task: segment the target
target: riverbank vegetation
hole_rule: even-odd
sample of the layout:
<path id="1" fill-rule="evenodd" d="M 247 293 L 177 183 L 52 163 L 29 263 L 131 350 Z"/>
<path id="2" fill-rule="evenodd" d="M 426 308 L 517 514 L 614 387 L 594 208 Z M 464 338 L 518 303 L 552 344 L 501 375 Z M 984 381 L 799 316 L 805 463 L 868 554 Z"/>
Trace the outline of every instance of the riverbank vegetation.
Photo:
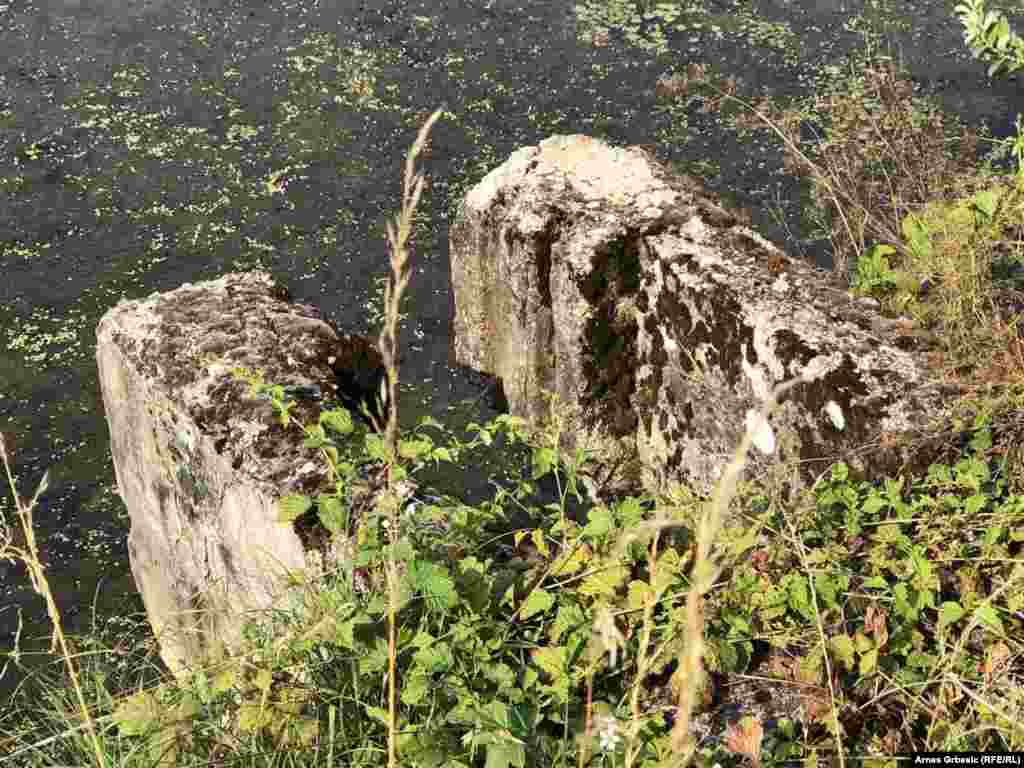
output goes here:
<path id="1" fill-rule="evenodd" d="M 143 685 L 140 664 L 155 665 L 152 640 L 131 648 L 105 648 L 98 638 L 65 638 L 32 534 L 32 510 L 45 485 L 24 505 L 7 470 L 24 544 L 5 526 L 1 555 L 24 561 L 50 609 L 62 671 L 21 694 L 18 718 L 0 726 L 0 764 L 128 766 L 534 766 L 777 765 L 798 760 L 844 765 L 855 756 L 889 764 L 897 753 L 939 750 L 1023 750 L 1024 508 L 1021 443 L 1024 352 L 1018 328 L 1024 259 L 1024 138 L 1006 146 L 1017 158 L 1016 174 L 976 166 L 972 131 L 949 127 L 942 114 L 917 98 L 892 61 L 879 57 L 800 113 L 738 100 L 730 83 L 697 66 L 665 74 L 657 89 L 664 101 L 702 97 L 707 108 L 731 112 L 741 130 L 774 130 L 794 172 L 810 179 L 817 212 L 836 253 L 835 281 L 907 318 L 907 334 L 930 334 L 942 343 L 934 373 L 965 383 L 972 395 L 951 408 L 959 417 L 957 461 L 930 467 L 926 475 L 855 483 L 840 463 L 799 499 L 784 498 L 786 466 L 753 483 L 735 481 L 753 436 L 747 434 L 714 496 L 703 499 L 683 488 L 663 498 L 640 497 L 584 505 L 585 455 L 561 455 L 557 420 L 538 432 L 507 416 L 473 427 L 465 443 L 432 421 L 400 435 L 396 405 L 380 433 L 362 433 L 340 418 L 302 426 L 343 480 L 362 463 L 385 462 L 388 488 L 435 461 L 471 461 L 473 449 L 500 441 L 528 458 L 529 473 L 480 506 L 446 498 L 404 508 L 392 491 L 363 520 L 331 519 L 330 524 L 359 541 L 356 563 L 324 584 L 308 585 L 291 610 L 266 617 L 246 630 L 252 652 L 182 680 Z M 387 365 L 390 402 L 398 404 L 398 308 L 410 276 L 409 243 L 424 179 L 414 171 L 439 111 L 425 122 L 407 160 L 402 212 L 387 232 L 391 255 L 380 349 Z M 972 48 L 1012 68 L 1015 39 L 975 0 L 959 8 Z M 799 124 L 812 118 L 826 133 L 813 147 L 800 140 Z M 556 503 L 539 503 L 539 484 L 555 489 Z M 292 498 L 283 511 L 308 510 L 309 500 Z M 265 386 L 283 411 L 282 393 Z"/>

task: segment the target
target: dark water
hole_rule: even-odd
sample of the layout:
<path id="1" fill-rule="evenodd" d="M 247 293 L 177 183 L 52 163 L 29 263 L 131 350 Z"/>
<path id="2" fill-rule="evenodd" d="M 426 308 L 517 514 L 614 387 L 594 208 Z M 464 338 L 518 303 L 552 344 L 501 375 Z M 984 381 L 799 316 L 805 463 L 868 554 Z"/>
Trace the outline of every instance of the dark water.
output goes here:
<path id="1" fill-rule="evenodd" d="M 652 144 L 662 159 L 686 164 L 713 188 L 752 210 L 756 227 L 786 248 L 827 266 L 827 254 L 800 223 L 801 195 L 796 181 L 782 175 L 778 145 L 737 138 L 695 107 L 672 114 L 654 103 L 653 85 L 661 72 L 695 59 L 742 78 L 742 95 L 806 96 L 836 79 L 824 66 L 849 67 L 845 58 L 863 47 L 862 29 L 876 29 L 880 44 L 906 63 L 922 90 L 973 127 L 987 122 L 997 137 L 1007 136 L 1024 99 L 1016 80 L 987 81 L 984 66 L 971 60 L 949 2 L 896 3 L 896 15 L 860 2 L 706 2 L 702 27 L 678 31 L 651 19 L 639 24 L 637 39 L 627 38 L 627 20 L 611 20 L 606 46 L 595 46 L 578 38 L 587 21 L 575 14 L 573 2 L 287 2 L 283 0 L 218 2 L 0 1 L 0 430 L 15 443 L 13 470 L 22 497 L 30 497 L 47 467 L 51 484 L 35 511 L 36 536 L 68 630 L 80 632 L 105 625 L 142 610 L 126 562 L 127 515 L 117 495 L 93 352 L 98 318 L 121 297 L 136 298 L 240 269 L 269 268 L 299 301 L 318 304 L 331 322 L 345 332 L 368 332 L 376 280 L 388 263 L 383 221 L 398 210 L 401 163 L 421 121 L 438 106 L 453 114 L 435 126 L 431 154 L 422 165 L 432 182 L 424 198 L 403 334 L 403 422 L 428 413 L 451 425 L 491 417 L 480 383 L 448 367 L 448 221 L 461 194 L 516 149 L 558 133 L 589 133 L 619 144 Z M 46 614 L 22 567 L 0 561 L 0 650 L 12 648 L 18 608 L 27 620 L 21 646 L 40 647 Z M 257 180 L 300 159 L 306 166 L 288 175 L 285 195 L 259 196 Z M 439 476 L 447 490 L 483 492 L 487 477 L 481 470 Z M 346 53 L 334 58 L 319 56 L 310 41 L 326 39 Z M 5 483 L 0 512 L 14 524 L 14 507 Z M 286 65 L 287 57 L 306 57 L 304 74 Z M 3 696 L 21 676 L 10 670 L 0 689 Z"/>

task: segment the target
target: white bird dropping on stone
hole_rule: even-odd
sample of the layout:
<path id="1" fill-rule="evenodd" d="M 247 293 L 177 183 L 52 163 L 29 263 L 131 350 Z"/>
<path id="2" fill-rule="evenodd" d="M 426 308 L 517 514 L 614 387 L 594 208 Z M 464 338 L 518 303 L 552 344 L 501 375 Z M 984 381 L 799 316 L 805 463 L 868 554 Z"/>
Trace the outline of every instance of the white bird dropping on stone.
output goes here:
<path id="1" fill-rule="evenodd" d="M 774 453 L 775 443 L 773 432 L 770 425 L 762 417 L 760 413 L 752 410 L 748 410 L 746 416 L 746 429 L 752 433 L 752 440 L 755 447 L 761 452 L 766 455 Z"/>
<path id="2" fill-rule="evenodd" d="M 842 431 L 845 426 L 845 420 L 840 406 L 834 400 L 829 400 L 825 406 L 825 410 L 830 419 L 837 430 Z"/>

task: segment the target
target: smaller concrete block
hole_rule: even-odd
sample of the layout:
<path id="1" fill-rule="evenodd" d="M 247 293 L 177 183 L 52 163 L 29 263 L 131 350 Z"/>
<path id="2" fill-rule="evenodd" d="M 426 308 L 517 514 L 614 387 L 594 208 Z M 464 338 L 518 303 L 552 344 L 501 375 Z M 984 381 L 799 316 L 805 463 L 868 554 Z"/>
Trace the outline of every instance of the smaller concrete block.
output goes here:
<path id="1" fill-rule="evenodd" d="M 317 536 L 326 534 L 318 522 L 278 523 L 277 501 L 282 495 L 327 493 L 327 466 L 315 450 L 303 446 L 304 435 L 298 427 L 283 428 L 268 401 L 248 397 L 248 385 L 231 377 L 233 366 L 263 370 L 265 382 L 285 385 L 300 394 L 291 414 L 301 424 L 317 423 L 323 398 L 338 396 L 339 379 L 372 380 L 374 372 L 345 366 L 380 364 L 370 341 L 339 334 L 310 306 L 290 303 L 288 292 L 263 272 L 238 273 L 134 301 L 122 301 L 103 316 L 97 329 L 97 363 L 118 486 L 131 520 L 129 547 L 132 570 L 168 667 L 177 674 L 222 652 L 238 650 L 244 620 L 278 604 L 289 591 L 287 573 L 319 576 Z"/>

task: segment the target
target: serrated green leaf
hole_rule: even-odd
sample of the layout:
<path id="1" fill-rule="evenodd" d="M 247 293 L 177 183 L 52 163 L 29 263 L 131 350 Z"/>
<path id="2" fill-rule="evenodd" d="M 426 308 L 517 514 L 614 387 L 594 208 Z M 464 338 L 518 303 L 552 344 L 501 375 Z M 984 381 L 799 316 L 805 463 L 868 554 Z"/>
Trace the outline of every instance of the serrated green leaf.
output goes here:
<path id="1" fill-rule="evenodd" d="M 257 703 L 246 702 L 241 705 L 239 709 L 239 728 L 244 733 L 255 733 L 261 730 L 271 723 L 271 713 L 270 709 L 266 707 L 262 707 Z"/>
<path id="2" fill-rule="evenodd" d="M 499 743 L 488 744 L 486 748 L 487 754 L 485 768 L 508 768 L 512 766 L 519 768 L 525 767 L 526 754 L 525 745 L 517 742 L 503 741 Z"/>
<path id="3" fill-rule="evenodd" d="M 422 438 L 404 439 L 399 441 L 399 456 L 406 459 L 415 460 L 430 453 L 433 447 L 433 441 L 427 437 Z"/>
<path id="4" fill-rule="evenodd" d="M 974 610 L 973 615 L 980 623 L 1000 634 L 1004 633 L 1003 624 L 996 610 L 989 604 L 981 604 Z"/>
<path id="5" fill-rule="evenodd" d="M 292 522 L 306 512 L 312 505 L 312 500 L 309 496 L 296 494 L 291 494 L 281 497 L 278 501 L 278 514 L 277 521 L 283 523 Z"/>
<path id="6" fill-rule="evenodd" d="M 645 511 L 639 499 L 631 496 L 619 502 L 615 509 L 615 516 L 620 523 L 621 527 L 628 528 L 632 527 L 640 523 L 645 515 Z"/>
<path id="7" fill-rule="evenodd" d="M 568 649 L 563 646 L 551 646 L 535 649 L 531 654 L 531 660 L 554 681 L 562 680 L 567 677 L 565 669 L 568 657 Z"/>
<path id="8" fill-rule="evenodd" d="M 400 698 L 403 703 L 410 706 L 414 706 L 420 704 L 426 697 L 431 688 L 432 682 L 431 677 L 427 675 L 412 674 L 404 679 L 402 682 Z"/>
<path id="9" fill-rule="evenodd" d="M 321 494 L 317 499 L 317 511 L 318 517 L 322 524 L 334 535 L 341 535 L 346 531 L 348 524 L 348 510 L 338 497 Z"/>
<path id="10" fill-rule="evenodd" d="M 861 655 L 859 665 L 859 671 L 862 676 L 870 675 L 877 668 L 878 654 L 878 649 L 874 648 Z"/>
<path id="11" fill-rule="evenodd" d="M 525 620 L 537 614 L 544 612 L 553 606 L 555 602 L 554 596 L 544 589 L 538 588 L 531 592 L 520 611 L 520 615 L 521 619 Z"/>
<path id="12" fill-rule="evenodd" d="M 446 568 L 436 564 L 412 559 L 407 572 L 407 579 L 415 592 L 423 595 L 433 609 L 442 610 L 453 607 L 458 604 L 458 596 L 455 589 L 455 585 Z"/>
<path id="13" fill-rule="evenodd" d="M 320 424 L 337 433 L 343 435 L 351 434 L 354 430 L 354 426 L 351 414 L 347 409 L 340 408 L 325 411 L 320 414 L 319 420 Z"/>
<path id="14" fill-rule="evenodd" d="M 551 576 L 564 576 L 573 574 L 583 569 L 592 557 L 592 551 L 588 545 L 580 545 L 563 554 L 558 557 L 552 567 Z"/>
<path id="15" fill-rule="evenodd" d="M 583 631 L 588 625 L 588 621 L 582 608 L 574 602 L 563 602 L 558 607 L 555 619 L 552 623 L 549 632 L 549 636 L 552 642 L 557 643 L 561 642 L 563 636 L 567 633 Z"/>
<path id="16" fill-rule="evenodd" d="M 589 509 L 587 523 L 582 532 L 582 535 L 595 539 L 605 536 L 613 529 L 614 521 L 611 511 L 607 507 L 601 506 Z"/>
<path id="17" fill-rule="evenodd" d="M 162 707 L 153 694 L 145 690 L 127 697 L 117 706 L 113 714 L 113 718 L 117 725 L 119 733 L 124 736 L 136 736 L 144 734 L 158 723 Z"/>
<path id="18" fill-rule="evenodd" d="M 589 596 L 600 596 L 612 598 L 616 595 L 617 591 L 625 582 L 629 574 L 628 569 L 621 565 L 616 565 L 601 569 L 589 575 L 580 586 L 580 593 Z"/>
<path id="19" fill-rule="evenodd" d="M 454 461 L 451 453 L 447 447 L 437 447 L 431 452 L 431 458 L 435 461 L 444 461 L 450 463 Z"/>
<path id="20" fill-rule="evenodd" d="M 631 610 L 642 610 L 647 605 L 649 601 L 653 601 L 655 595 L 649 584 L 643 581 L 635 580 L 630 582 L 628 590 L 627 603 L 627 607 Z"/>
<path id="21" fill-rule="evenodd" d="M 536 480 L 548 474 L 557 464 L 557 453 L 553 448 L 547 447 L 542 448 L 538 448 L 533 451 L 533 466 L 532 479 Z"/>
<path id="22" fill-rule="evenodd" d="M 830 637 L 829 642 L 830 648 L 837 659 L 848 669 L 852 669 L 854 665 L 855 652 L 853 639 L 847 634 Z"/>
<path id="23" fill-rule="evenodd" d="M 938 614 L 938 626 L 940 630 L 960 620 L 965 614 L 964 608 L 958 603 L 950 601 L 946 601 L 941 604 Z"/>
<path id="24" fill-rule="evenodd" d="M 444 674 L 451 666 L 453 658 L 450 647 L 444 642 L 439 642 L 433 645 L 420 648 L 413 656 L 416 667 L 426 674 Z"/>

